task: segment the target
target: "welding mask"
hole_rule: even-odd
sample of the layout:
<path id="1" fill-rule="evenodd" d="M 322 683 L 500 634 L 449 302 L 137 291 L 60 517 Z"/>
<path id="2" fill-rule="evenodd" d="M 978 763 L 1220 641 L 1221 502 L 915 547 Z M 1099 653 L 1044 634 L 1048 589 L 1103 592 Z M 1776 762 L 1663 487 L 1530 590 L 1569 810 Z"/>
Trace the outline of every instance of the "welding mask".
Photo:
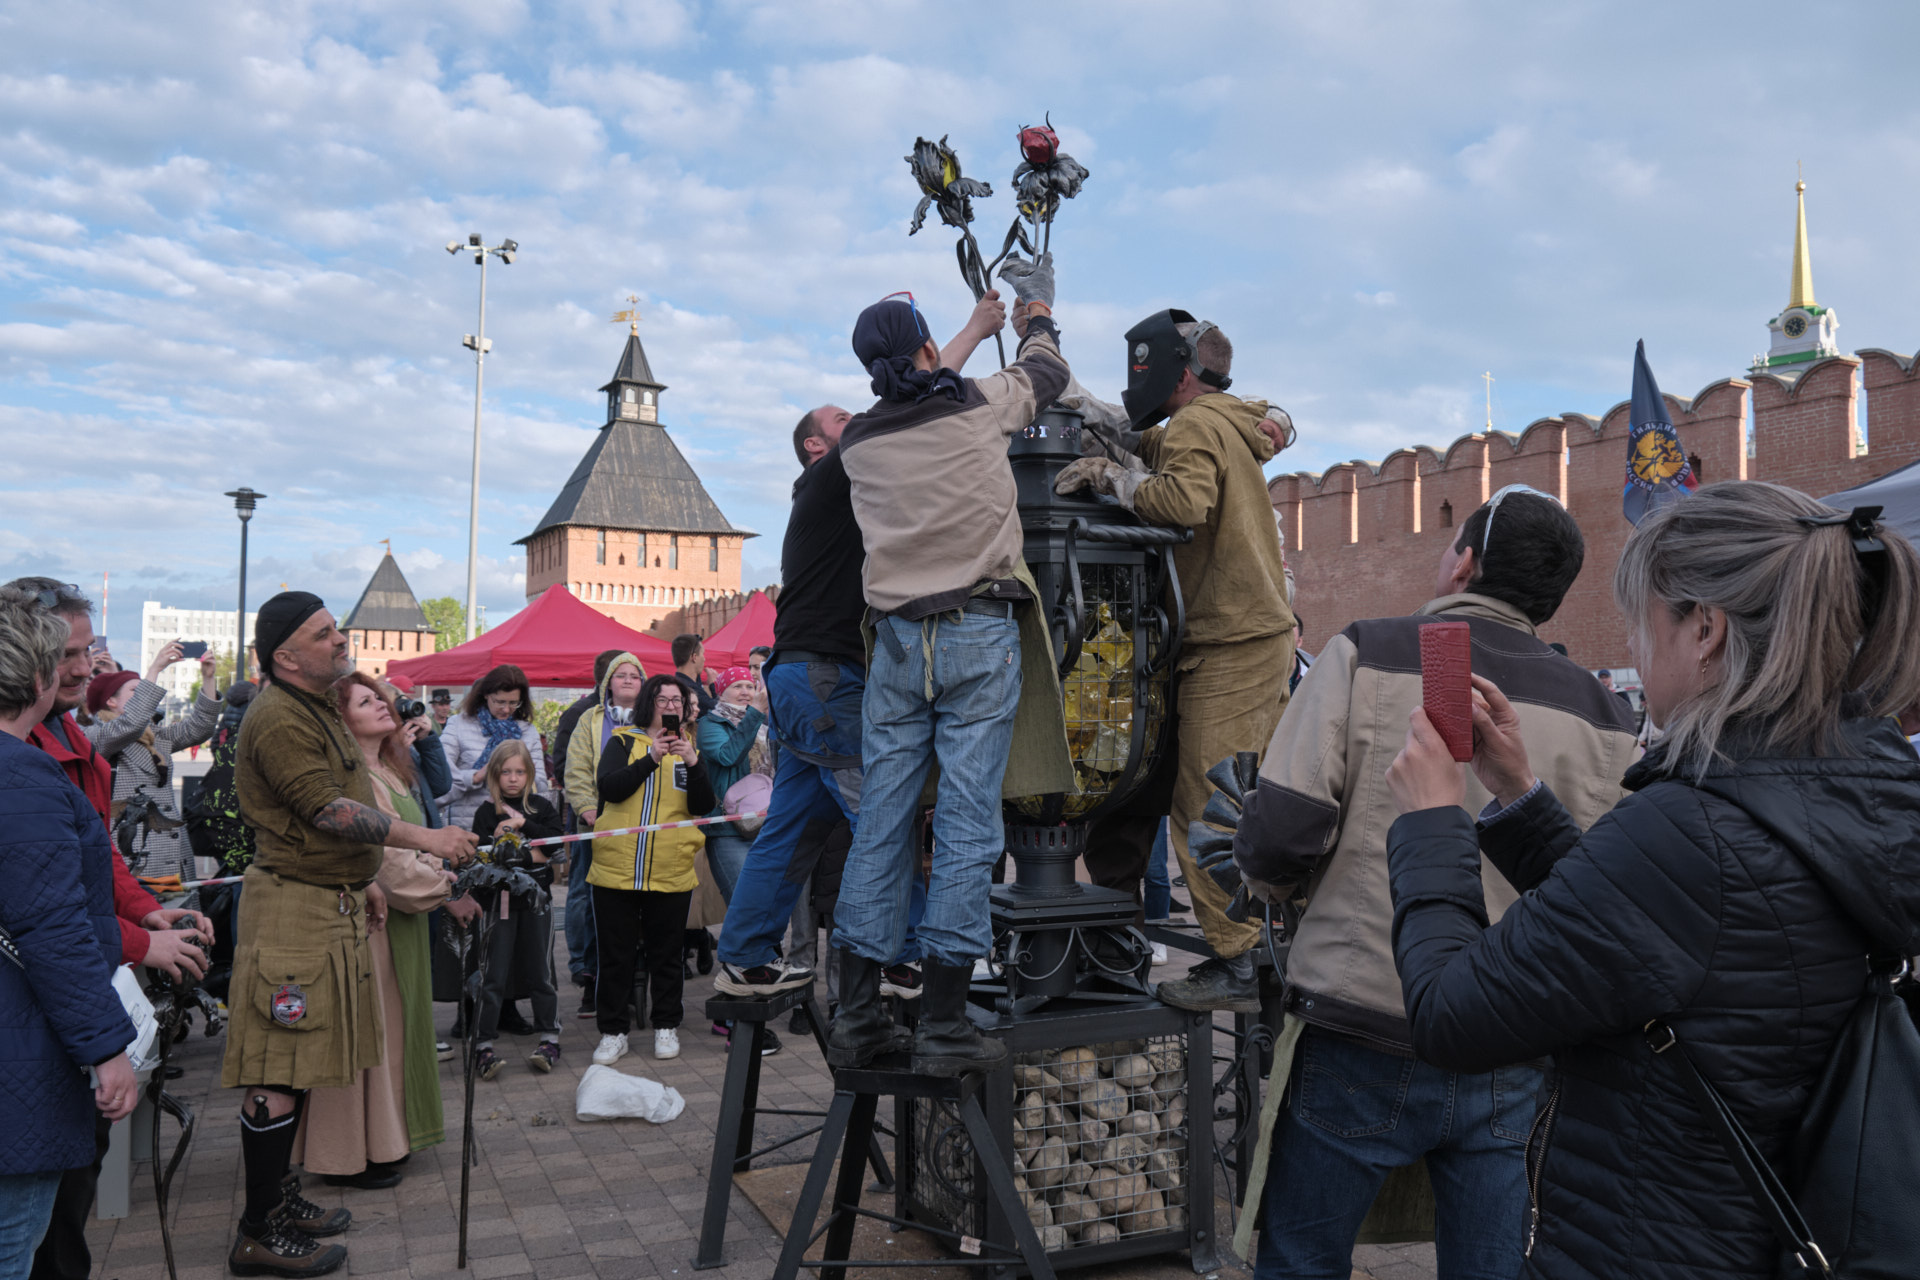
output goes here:
<path id="1" fill-rule="evenodd" d="M 1198 379 L 1217 390 L 1225 391 L 1232 379 L 1201 367 L 1196 354 L 1198 338 L 1215 326 L 1208 322 L 1196 322 L 1192 314 L 1176 308 L 1153 314 L 1127 332 L 1129 380 L 1122 399 L 1132 427 L 1139 431 L 1165 418 L 1164 407 L 1178 385 L 1182 371 L 1190 368 Z M 1197 325 L 1190 336 L 1182 336 L 1177 325 Z"/>

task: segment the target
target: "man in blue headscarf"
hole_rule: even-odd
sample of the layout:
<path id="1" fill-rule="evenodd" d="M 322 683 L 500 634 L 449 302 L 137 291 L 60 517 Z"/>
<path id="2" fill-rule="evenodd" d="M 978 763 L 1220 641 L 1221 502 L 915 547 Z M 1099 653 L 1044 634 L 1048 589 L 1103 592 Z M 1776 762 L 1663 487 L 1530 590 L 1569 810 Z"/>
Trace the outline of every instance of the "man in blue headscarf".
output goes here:
<path id="1" fill-rule="evenodd" d="M 1074 790 L 1063 730 L 1052 733 L 1059 749 L 1008 769 L 1043 698 L 1022 707 L 1023 683 L 1059 702 L 1049 645 L 1026 568 L 1007 443 L 1065 390 L 1070 376 L 1052 319 L 1053 283 L 1051 259 L 1003 270 L 1020 297 L 1027 325 L 1015 364 L 987 378 L 965 378 L 944 365 L 927 323 L 909 296 L 885 299 L 861 313 L 852 343 L 879 400 L 845 425 L 839 444 L 866 553 L 863 582 L 873 640 L 863 708 L 864 780 L 860 812 L 836 910 L 841 1009 L 828 1044 L 834 1066 L 857 1066 L 900 1043 L 879 997 L 880 971 L 900 950 L 919 853 L 916 822 L 923 786 L 936 759 L 940 769 L 930 886 L 918 934 L 924 955 L 924 994 L 912 1046 L 914 1071 L 943 1077 L 992 1068 L 1006 1056 L 1005 1046 L 979 1036 L 965 1014 L 973 962 L 989 951 L 989 870 L 1004 846 L 1000 802 L 1008 779 L 1023 793 Z"/>

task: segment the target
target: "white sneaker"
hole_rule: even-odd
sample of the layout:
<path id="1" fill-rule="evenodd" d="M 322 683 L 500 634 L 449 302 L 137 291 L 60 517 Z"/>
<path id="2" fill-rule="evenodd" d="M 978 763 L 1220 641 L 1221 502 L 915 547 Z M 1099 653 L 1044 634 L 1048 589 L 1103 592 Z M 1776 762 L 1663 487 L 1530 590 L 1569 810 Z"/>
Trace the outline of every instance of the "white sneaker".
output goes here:
<path id="1" fill-rule="evenodd" d="M 680 1046 L 677 1029 L 667 1028 L 655 1029 L 654 1040 L 654 1055 L 656 1059 L 675 1059 L 680 1053 Z"/>
<path id="2" fill-rule="evenodd" d="M 1169 959 L 1167 946 L 1160 942 L 1151 942 L 1152 966 L 1158 967 L 1167 964 Z"/>
<path id="3" fill-rule="evenodd" d="M 624 1034 L 608 1034 L 602 1036 L 592 1056 L 592 1062 L 598 1065 L 611 1066 L 629 1053 L 629 1043 L 628 1036 Z"/>

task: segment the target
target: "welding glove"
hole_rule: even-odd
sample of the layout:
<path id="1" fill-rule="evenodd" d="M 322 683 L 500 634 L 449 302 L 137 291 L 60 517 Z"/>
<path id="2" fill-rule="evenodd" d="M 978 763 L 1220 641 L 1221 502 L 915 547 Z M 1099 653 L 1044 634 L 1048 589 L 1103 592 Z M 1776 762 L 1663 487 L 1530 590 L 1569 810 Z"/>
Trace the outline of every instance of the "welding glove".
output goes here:
<path id="1" fill-rule="evenodd" d="M 1121 406 L 1098 399 L 1071 375 L 1067 387 L 1056 402 L 1059 406 L 1080 412 L 1084 421 L 1082 452 L 1088 454 L 1103 452 L 1122 464 L 1131 465 L 1139 451 L 1141 433 L 1132 429 L 1128 415 Z"/>
<path id="2" fill-rule="evenodd" d="M 1152 474 L 1144 469 L 1132 469 L 1104 457 L 1082 457 L 1069 464 L 1061 471 L 1054 485 L 1056 494 L 1066 495 L 1087 487 L 1098 493 L 1113 496 L 1126 510 L 1133 510 L 1134 496 L 1138 486 Z"/>
<path id="3" fill-rule="evenodd" d="M 1010 254 L 999 268 L 997 275 L 1012 287 L 1019 301 L 1042 304 L 1050 309 L 1054 306 L 1055 286 L 1053 260 L 1049 251 L 1039 255 L 1036 261 L 1029 263 L 1017 253 Z"/>

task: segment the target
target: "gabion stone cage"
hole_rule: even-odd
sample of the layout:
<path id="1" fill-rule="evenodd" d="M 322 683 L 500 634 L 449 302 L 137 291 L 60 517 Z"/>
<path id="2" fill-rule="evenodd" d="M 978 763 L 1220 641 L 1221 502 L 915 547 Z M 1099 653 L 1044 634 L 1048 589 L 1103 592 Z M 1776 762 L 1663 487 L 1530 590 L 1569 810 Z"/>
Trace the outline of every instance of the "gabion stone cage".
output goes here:
<path id="1" fill-rule="evenodd" d="M 1196 1270 L 1212 1265 L 1211 1027 L 1206 1018 L 1164 1008 L 1129 1010 L 1134 1025 L 1153 1022 L 1149 1035 L 1056 1047 L 1019 1047 L 1039 1034 L 1099 1018 L 1112 1025 L 1113 1014 L 1030 1019 L 1008 1029 L 1012 1065 L 988 1078 L 984 1103 L 990 1124 L 1008 1152 L 1021 1202 L 1055 1266 L 1072 1267 L 1152 1253 L 1191 1249 Z M 937 1100 L 905 1099 L 899 1105 L 901 1215 L 966 1236 L 1000 1240 L 1006 1233 L 993 1223 L 976 1154 L 952 1105 Z"/>

